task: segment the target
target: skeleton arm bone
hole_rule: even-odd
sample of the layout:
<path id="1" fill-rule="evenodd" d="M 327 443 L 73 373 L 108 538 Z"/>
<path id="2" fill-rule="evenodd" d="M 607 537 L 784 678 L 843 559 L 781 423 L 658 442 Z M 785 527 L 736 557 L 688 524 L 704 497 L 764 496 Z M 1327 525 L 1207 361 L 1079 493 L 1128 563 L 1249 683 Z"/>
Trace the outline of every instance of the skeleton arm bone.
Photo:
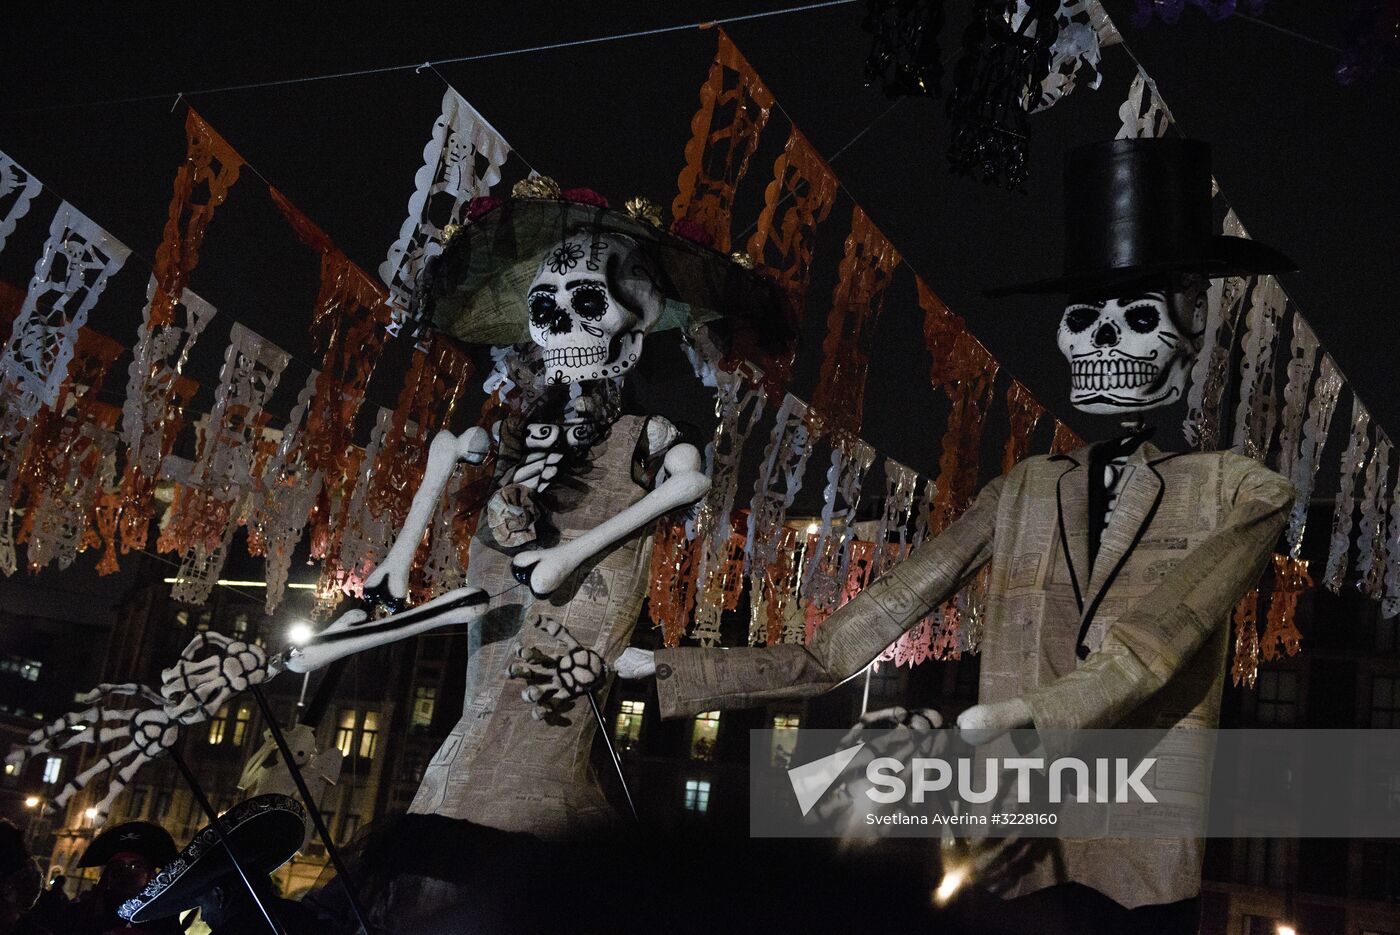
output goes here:
<path id="1" fill-rule="evenodd" d="M 364 582 L 367 590 L 386 584 L 391 595 L 397 598 L 406 596 L 409 576 L 415 554 L 457 462 L 463 460 L 478 465 L 491 452 L 490 434 L 480 427 L 473 427 L 458 437 L 447 431 L 437 433 L 430 444 L 428 459 L 421 485 L 415 493 L 406 520 L 387 556 Z"/>
<path id="2" fill-rule="evenodd" d="M 666 454 L 657 485 L 644 497 L 573 540 L 547 549 L 527 551 L 516 556 L 511 566 L 520 580 L 527 581 L 535 596 L 545 596 L 558 588 L 576 568 L 589 558 L 633 533 L 664 514 L 698 500 L 709 488 L 709 477 L 704 473 L 699 453 L 691 444 L 675 444 Z"/>
<path id="3" fill-rule="evenodd" d="M 292 649 L 285 664 L 291 671 L 302 673 L 313 671 L 343 657 L 407 638 L 443 626 L 470 622 L 482 614 L 490 598 L 483 590 L 468 587 L 454 590 L 411 609 L 378 620 L 370 619 L 365 611 L 358 609 L 347 612 L 301 647 Z"/>

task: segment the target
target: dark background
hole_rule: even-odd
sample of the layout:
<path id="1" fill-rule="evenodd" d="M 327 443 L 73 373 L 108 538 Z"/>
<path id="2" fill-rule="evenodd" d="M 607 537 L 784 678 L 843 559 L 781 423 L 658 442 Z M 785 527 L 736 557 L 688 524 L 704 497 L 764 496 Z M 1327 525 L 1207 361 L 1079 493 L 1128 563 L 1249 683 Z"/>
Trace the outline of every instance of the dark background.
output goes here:
<path id="1" fill-rule="evenodd" d="M 398 230 L 444 86 L 436 73 L 412 69 L 219 92 L 210 89 L 486 54 L 801 5 L 710 1 L 681 4 L 601 3 L 86 5 L 57 18 L 50 4 L 9 11 L 1 51 L 0 146 L 48 186 L 0 255 L 0 279 L 25 284 L 59 197 L 66 198 L 138 253 L 113 280 L 88 325 L 130 345 L 140 318 L 146 280 L 185 145 L 180 91 L 250 163 L 212 225 L 190 286 L 221 310 L 196 349 L 190 372 L 203 383 L 195 408 L 208 410 L 230 322 L 241 320 L 295 355 L 270 410 L 284 418 L 313 360 L 306 333 L 318 266 L 270 205 L 257 174 L 275 185 L 373 274 Z M 950 176 L 943 156 L 947 128 L 941 100 L 905 99 L 894 106 L 860 73 L 870 40 L 861 30 L 862 3 L 732 23 L 728 31 L 779 100 L 735 210 L 735 247 L 741 247 L 791 119 L 827 157 L 847 188 L 822 230 L 805 340 L 792 390 L 806 399 L 817 376 L 826 304 L 854 196 L 920 275 L 958 312 L 1003 364 L 998 396 L 1012 374 L 1086 438 L 1108 428 L 1067 406 L 1064 366 L 1053 345 L 1054 298 L 985 299 L 984 287 L 1053 273 L 1060 254 L 1060 167 L 1067 148 L 1113 135 L 1134 65 L 1122 46 L 1106 49 L 1102 89 L 1083 88 L 1032 121 L 1032 176 L 1023 195 Z M 1276 1 L 1261 22 L 1239 17 L 1215 25 L 1191 8 L 1178 25 L 1130 29 L 1128 0 L 1106 3 L 1132 51 L 1156 81 L 1184 133 L 1213 143 L 1218 181 L 1253 236 L 1289 252 L 1303 268 L 1284 283 L 1383 427 L 1396 425 L 1400 404 L 1391 395 L 1396 230 L 1398 77 L 1391 71 L 1361 86 L 1341 88 L 1332 77 L 1346 4 Z M 668 206 L 715 39 L 710 31 L 690 30 L 443 65 L 438 69 L 538 171 L 621 200 L 642 193 Z M 942 425 L 942 402 L 928 384 L 919 310 L 907 271 L 891 289 L 874 335 L 863 434 L 883 453 L 934 474 Z M 708 409 L 668 339 L 656 338 L 640 385 L 658 407 L 702 423 Z M 0 592 L 5 601 L 68 603 L 87 587 L 98 602 L 119 583 L 93 580 L 89 553 L 70 574 L 46 573 Z M 392 407 L 406 348 L 394 347 L 376 374 L 371 399 Z M 941 41 L 946 65 L 956 54 L 969 2 L 951 0 Z M 999 399 L 989 417 L 984 476 L 998 465 L 1004 416 Z M 825 467 L 817 453 L 800 506 L 815 508 Z M 1179 411 L 1161 419 L 1162 447 L 1179 445 Z M 106 391 L 118 403 L 128 359 L 121 360 Z M 1338 442 L 1335 430 L 1320 484 L 1331 484 Z M 1037 434 L 1037 451 L 1048 445 L 1050 419 Z M 1334 429 L 1345 423 L 1350 400 L 1343 398 Z M 527 170 L 513 158 L 506 183 Z M 766 424 L 749 445 L 757 455 Z"/>

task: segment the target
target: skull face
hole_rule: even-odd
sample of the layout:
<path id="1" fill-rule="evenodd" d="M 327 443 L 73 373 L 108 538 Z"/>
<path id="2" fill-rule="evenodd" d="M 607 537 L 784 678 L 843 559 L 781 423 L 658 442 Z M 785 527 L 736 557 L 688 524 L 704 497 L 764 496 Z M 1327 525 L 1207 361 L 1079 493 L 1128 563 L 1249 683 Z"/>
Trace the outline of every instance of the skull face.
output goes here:
<path id="1" fill-rule="evenodd" d="M 634 366 L 640 357 L 644 335 L 659 319 L 664 303 L 650 259 L 636 241 L 622 235 L 578 233 L 560 242 L 547 253 L 528 291 L 529 327 L 532 340 L 543 349 L 545 379 L 550 385 L 619 377 Z"/>
<path id="2" fill-rule="evenodd" d="M 1115 298 L 1070 301 L 1065 310 L 1058 332 L 1058 347 L 1071 365 L 1071 404 L 1081 411 L 1097 414 L 1132 414 L 1173 404 L 1184 396 L 1188 374 L 1200 343 L 1204 314 L 1204 282 L 1194 278 L 1181 280 L 1168 290 L 1137 291 Z"/>

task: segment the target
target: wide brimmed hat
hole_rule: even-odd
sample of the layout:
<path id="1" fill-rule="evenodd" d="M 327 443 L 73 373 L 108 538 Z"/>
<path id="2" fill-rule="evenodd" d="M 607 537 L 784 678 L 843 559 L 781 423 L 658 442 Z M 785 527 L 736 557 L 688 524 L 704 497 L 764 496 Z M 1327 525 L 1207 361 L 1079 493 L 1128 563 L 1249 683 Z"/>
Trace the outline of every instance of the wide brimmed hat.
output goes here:
<path id="1" fill-rule="evenodd" d="M 612 209 L 604 198 L 587 189 L 560 190 L 552 180 L 536 177 L 519 184 L 510 199 L 480 198 L 468 205 L 467 222 L 450 233 L 442 253 L 428 262 L 414 299 L 414 316 L 420 322 L 470 344 L 507 345 L 529 342 L 527 291 L 547 250 L 578 232 L 622 234 L 638 242 L 656 264 L 667 305 L 652 331 L 726 321 L 761 334 L 761 344 L 782 342 L 794 332 L 777 288 L 741 254 L 725 254 L 711 248 L 695 224 L 683 221 L 670 231 L 661 226 L 659 208 L 640 198 L 628 202 L 627 210 Z"/>
<path id="2" fill-rule="evenodd" d="M 1298 268 L 1286 255 L 1255 240 L 1216 234 L 1212 210 L 1212 177 L 1209 145 L 1199 141 L 1176 138 L 1118 139 L 1079 147 L 1068 153 L 1064 177 L 1065 239 L 1063 275 L 986 291 L 989 297 L 1044 293 L 1101 293 L 1176 273 L 1197 273 L 1213 278 L 1287 272 Z"/>
<path id="3" fill-rule="evenodd" d="M 159 825 L 142 821 L 124 822 L 107 829 L 95 837 L 83 854 L 78 864 L 79 867 L 103 867 L 119 853 L 135 853 L 145 858 L 154 867 L 164 867 L 177 856 L 177 849 L 171 835 Z"/>
<path id="4" fill-rule="evenodd" d="M 172 916 L 199 904 L 201 897 L 225 877 L 238 872 L 229 851 L 220 840 L 219 830 L 250 878 L 264 877 L 291 859 L 301 846 L 305 829 L 306 813 L 299 803 L 286 796 L 274 793 L 258 796 L 238 803 L 217 819 L 218 830 L 211 824 L 202 828 L 168 865 L 160 870 L 140 895 L 122 904 L 117 915 L 134 924 Z"/>

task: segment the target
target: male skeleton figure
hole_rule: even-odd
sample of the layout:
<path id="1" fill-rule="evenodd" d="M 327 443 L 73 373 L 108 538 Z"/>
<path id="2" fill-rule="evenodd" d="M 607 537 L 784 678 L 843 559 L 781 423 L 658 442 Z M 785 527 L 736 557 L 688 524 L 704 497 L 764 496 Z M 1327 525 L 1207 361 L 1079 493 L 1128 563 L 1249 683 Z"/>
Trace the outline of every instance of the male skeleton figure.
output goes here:
<path id="1" fill-rule="evenodd" d="M 734 650 L 687 648 L 647 652 L 629 648 L 615 666 L 623 677 L 655 675 L 663 716 L 672 717 L 819 693 L 860 671 L 886 646 L 952 596 L 986 564 L 991 569 L 981 654 L 979 703 L 960 714 L 957 725 L 978 741 L 1015 728 L 1214 727 L 1218 722 L 1230 609 L 1262 572 L 1294 498 L 1290 484 L 1258 463 L 1230 452 L 1163 454 L 1139 432 L 1141 415 L 1180 400 L 1203 327 L 1202 296 L 1205 277 L 1288 270 L 1288 259 L 1256 242 L 1211 236 L 1209 152 L 1203 143 L 1166 139 L 1117 141 L 1080 148 L 1068 157 L 1066 273 L 1057 279 L 1001 291 L 1069 292 L 1057 341 L 1071 368 L 1071 403 L 1085 411 L 1133 419 L 1130 435 L 1063 455 L 1031 457 L 987 485 L 965 515 L 825 621 L 810 644 Z M 1202 842 L 1192 840 L 1066 841 L 1019 880 L 1016 890 L 1048 909 L 1035 930 L 1055 931 L 1055 907 L 1093 907 L 1087 918 L 1065 918 L 1065 930 L 1194 931 Z M 938 723 L 937 713 L 898 711 L 898 719 Z M 1070 884 L 1099 891 L 1091 900 L 1076 895 Z"/>

